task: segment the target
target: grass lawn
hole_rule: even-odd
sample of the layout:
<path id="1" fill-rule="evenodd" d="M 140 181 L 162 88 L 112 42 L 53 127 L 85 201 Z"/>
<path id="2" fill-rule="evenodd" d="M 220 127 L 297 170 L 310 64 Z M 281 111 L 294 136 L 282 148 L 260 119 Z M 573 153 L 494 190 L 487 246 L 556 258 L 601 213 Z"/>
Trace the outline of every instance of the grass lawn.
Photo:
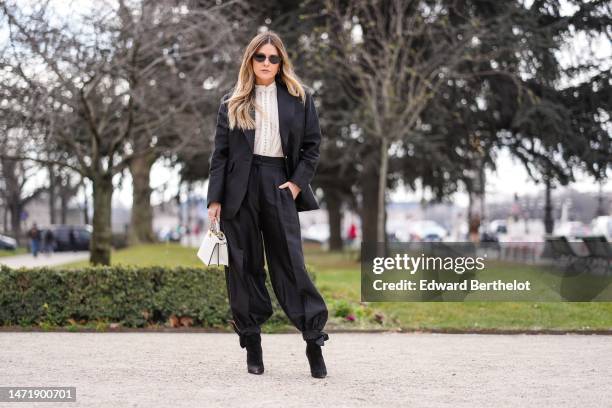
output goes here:
<path id="1" fill-rule="evenodd" d="M 112 264 L 128 264 L 144 266 L 152 266 L 156 265 L 165 266 L 204 266 L 196 255 L 197 249 L 187 248 L 174 243 L 163 243 L 159 244 L 141 245 L 121 250 L 112 251 L 111 258 Z M 89 260 L 81 261 L 54 267 L 56 268 L 76 268 L 90 265 Z"/>
<path id="2" fill-rule="evenodd" d="M 20 247 L 19 247 L 15 250 L 3 250 L 5 249 L 0 250 L 0 257 L 5 257 L 18 255 L 25 254 L 28 252 L 26 248 Z"/>
<path id="3" fill-rule="evenodd" d="M 370 302 L 367 307 L 372 308 L 377 312 L 382 312 L 387 327 L 394 327 L 409 330 L 485 330 L 491 329 L 504 330 L 581 330 L 612 329 L 612 302 L 574 303 L 568 302 L 389 302 Z M 305 244 L 306 263 L 317 272 L 317 286 L 323 294 L 326 300 L 334 306 L 338 302 L 351 304 L 354 310 L 360 307 L 360 268 L 356 252 L 326 252 L 317 245 Z M 194 248 L 187 248 L 174 244 L 155 244 L 138 246 L 112 253 L 112 264 L 161 265 L 173 266 L 182 265 L 201 265 Z M 89 263 L 85 261 L 61 266 L 63 268 L 85 266 Z"/>

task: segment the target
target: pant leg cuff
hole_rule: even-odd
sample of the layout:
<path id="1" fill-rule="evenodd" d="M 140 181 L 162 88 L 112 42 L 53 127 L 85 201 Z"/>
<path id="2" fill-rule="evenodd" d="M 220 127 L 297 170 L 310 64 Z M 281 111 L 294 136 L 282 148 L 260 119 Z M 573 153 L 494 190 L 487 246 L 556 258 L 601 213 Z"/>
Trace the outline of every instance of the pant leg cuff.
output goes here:
<path id="1" fill-rule="evenodd" d="M 240 335 L 240 346 L 243 348 L 247 347 L 247 346 L 259 344 L 261 343 L 261 335 L 259 334 L 242 334 L 244 335 Z"/>
<path id="2" fill-rule="evenodd" d="M 239 341 L 241 348 L 245 348 L 249 345 L 253 345 L 261 342 L 260 327 L 256 326 L 251 327 L 240 330 L 237 326 L 234 320 L 230 320 L 229 322 L 234 331 L 239 335 Z"/>
<path id="3" fill-rule="evenodd" d="M 302 333 L 303 339 L 308 342 L 313 342 L 318 345 L 320 346 L 324 346 L 324 341 L 329 340 L 329 335 L 323 331 L 319 330 L 308 330 L 303 332 Z"/>

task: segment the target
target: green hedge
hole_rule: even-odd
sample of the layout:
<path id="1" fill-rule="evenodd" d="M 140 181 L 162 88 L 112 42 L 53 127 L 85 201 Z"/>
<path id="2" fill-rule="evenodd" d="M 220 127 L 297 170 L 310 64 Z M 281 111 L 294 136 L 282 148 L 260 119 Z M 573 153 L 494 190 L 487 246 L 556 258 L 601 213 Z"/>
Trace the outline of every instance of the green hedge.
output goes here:
<path id="1" fill-rule="evenodd" d="M 0 325 L 19 325 L 26 326 L 43 324 L 61 326 L 69 324 L 70 319 L 80 322 L 100 322 L 119 323 L 127 327 L 143 327 L 149 324 L 165 324 L 172 315 L 193 318 L 193 326 L 212 327 L 224 326 L 231 317 L 223 268 L 187 267 L 141 267 L 120 265 L 109 267 L 102 266 L 77 269 L 24 268 L 16 269 L 0 266 Z M 272 298 L 275 312 L 268 324 L 290 324 L 276 300 L 268 279 L 268 289 Z M 315 279 L 314 273 L 309 272 L 311 279 Z"/>

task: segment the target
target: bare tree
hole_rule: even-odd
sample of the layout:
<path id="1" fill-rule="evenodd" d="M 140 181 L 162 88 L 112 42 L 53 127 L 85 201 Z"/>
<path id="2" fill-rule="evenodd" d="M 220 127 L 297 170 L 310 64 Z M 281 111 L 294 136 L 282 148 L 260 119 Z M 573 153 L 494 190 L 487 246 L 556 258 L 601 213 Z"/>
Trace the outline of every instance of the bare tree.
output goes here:
<path id="1" fill-rule="evenodd" d="M 10 80 L 3 75 L 0 88 L 0 178 L 2 185 L 0 192 L 5 209 L 5 231 L 8 223 L 6 218 L 10 218 L 10 232 L 18 242 L 22 243 L 21 219 L 25 206 L 31 201 L 35 199 L 47 188 L 43 185 L 35 185 L 36 181 L 34 176 L 40 171 L 40 164 L 30 161 L 19 160 L 13 157 L 23 155 L 26 150 L 33 147 L 32 143 L 20 143 L 24 138 L 25 128 L 32 124 L 32 118 L 29 112 L 24 108 L 34 96 L 25 89 L 15 80 Z M 5 72 L 7 67 L 3 66 L 1 72 Z"/>
<path id="2" fill-rule="evenodd" d="M 45 96 L 30 105 L 29 109 L 41 112 L 37 126 L 28 137 L 46 144 L 52 144 L 67 153 L 61 159 L 27 155 L 13 157 L 18 159 L 33 158 L 44 163 L 54 163 L 72 169 L 92 182 L 94 211 L 90 261 L 94 264 L 109 264 L 111 239 L 111 204 L 114 176 L 139 163 L 146 168 L 157 155 L 179 149 L 192 138 L 200 136 L 199 132 L 174 133 L 171 142 L 166 136 L 175 115 L 193 106 L 192 96 L 201 100 L 206 90 L 201 85 L 207 77 L 199 76 L 188 87 L 179 84 L 185 73 L 171 69 L 179 59 L 191 59 L 202 68 L 216 62 L 210 58 L 213 50 L 219 61 L 224 61 L 223 45 L 231 42 L 234 16 L 241 11 L 237 1 L 224 3 L 208 2 L 195 6 L 189 1 L 119 1 L 117 5 L 101 1 L 93 3 L 92 10 L 75 23 L 76 16 L 71 16 L 70 23 L 58 19 L 47 2 L 27 12 L 15 2 L 0 4 L 0 9 L 9 23 L 11 52 L 3 56 L 3 64 L 12 66 L 11 74 L 19 77 L 29 90 Z M 199 80 L 200 87 L 185 93 Z M 140 186 L 146 196 L 149 186 Z M 173 97 L 163 92 L 173 90 Z M 33 66 L 43 67 L 34 71 Z M 203 70 L 194 70 L 201 75 Z"/>
<path id="3" fill-rule="evenodd" d="M 39 166 L 35 163 L 18 160 L 4 158 L 0 160 L 0 176 L 3 180 L 3 187 L 0 193 L 10 215 L 11 232 L 20 245 L 22 241 L 21 216 L 27 204 L 38 197 L 41 193 L 47 190 L 47 186 L 38 186 L 28 193 L 26 187 L 28 183 L 39 170 Z"/>

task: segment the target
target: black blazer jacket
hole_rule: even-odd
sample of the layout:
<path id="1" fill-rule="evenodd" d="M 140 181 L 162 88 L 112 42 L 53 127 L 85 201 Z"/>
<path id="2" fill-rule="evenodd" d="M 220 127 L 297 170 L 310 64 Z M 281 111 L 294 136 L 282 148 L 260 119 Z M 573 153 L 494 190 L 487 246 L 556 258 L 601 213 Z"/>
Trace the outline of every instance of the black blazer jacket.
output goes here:
<path id="1" fill-rule="evenodd" d="M 318 209 L 319 205 L 310 185 L 318 164 L 321 135 L 318 116 L 311 93 L 306 91 L 306 104 L 289 93 L 285 85 L 277 75 L 276 79 L 279 128 L 287 178 L 302 189 L 295 199 L 297 211 L 305 211 Z M 222 97 L 218 113 L 214 143 L 214 149 L 210 159 L 210 174 L 207 198 L 207 207 L 213 202 L 221 202 L 221 218 L 230 219 L 235 216 L 245 195 L 253 156 L 255 129 L 243 130 L 239 128 L 229 129 L 228 110 L 227 101 L 232 94 L 228 93 Z"/>

